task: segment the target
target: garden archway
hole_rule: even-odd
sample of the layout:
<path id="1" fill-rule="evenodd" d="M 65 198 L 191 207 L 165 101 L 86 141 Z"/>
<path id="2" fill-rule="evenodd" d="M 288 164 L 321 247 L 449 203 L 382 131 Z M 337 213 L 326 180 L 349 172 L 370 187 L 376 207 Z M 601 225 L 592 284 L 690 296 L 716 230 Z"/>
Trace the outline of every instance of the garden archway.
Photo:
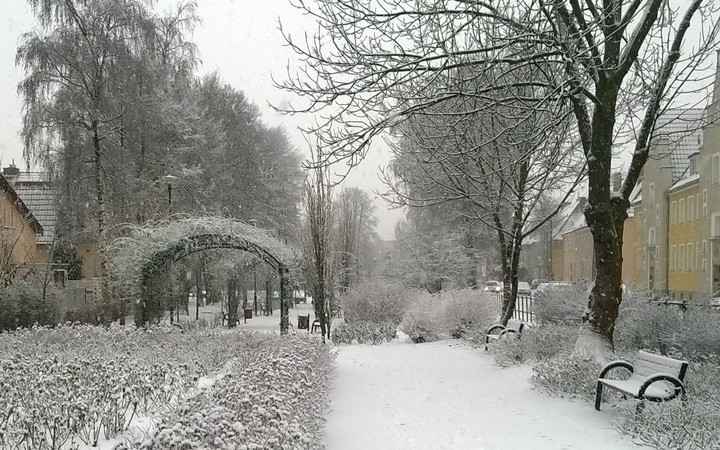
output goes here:
<path id="1" fill-rule="evenodd" d="M 162 272 L 170 265 L 196 252 L 215 249 L 234 249 L 253 253 L 279 273 L 280 281 L 280 334 L 287 334 L 289 326 L 288 311 L 292 293 L 291 278 L 298 266 L 294 253 L 292 249 L 261 229 L 237 220 L 218 217 L 187 217 L 179 219 L 148 224 L 141 226 L 127 226 L 123 231 L 124 236 L 115 240 L 110 247 L 110 262 L 111 268 L 123 285 L 124 291 L 135 303 L 139 318 L 136 323 L 144 325 L 147 321 L 146 308 L 149 294 L 148 285 L 149 281 Z"/>

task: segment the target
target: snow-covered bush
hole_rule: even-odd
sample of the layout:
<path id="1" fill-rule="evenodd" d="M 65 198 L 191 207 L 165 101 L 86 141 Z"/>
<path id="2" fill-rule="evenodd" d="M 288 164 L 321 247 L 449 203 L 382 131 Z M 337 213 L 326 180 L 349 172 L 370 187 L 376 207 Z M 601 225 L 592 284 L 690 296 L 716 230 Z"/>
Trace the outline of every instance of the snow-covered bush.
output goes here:
<path id="1" fill-rule="evenodd" d="M 687 402 L 676 400 L 664 403 L 655 403 L 647 402 L 645 409 L 641 414 L 636 413 L 635 401 L 624 402 L 619 406 L 623 418 L 616 423 L 617 428 L 622 432 L 632 436 L 634 440 L 644 443 L 656 448 L 671 449 L 713 449 L 720 448 L 720 379 L 720 361 L 716 361 L 690 365 L 685 381 L 687 392 Z"/>
<path id="2" fill-rule="evenodd" d="M 601 366 L 594 358 L 566 353 L 538 362 L 533 368 L 533 374 L 531 381 L 551 395 L 561 397 L 579 397 L 589 400 L 594 399 L 598 373 L 600 372 Z"/>
<path id="3" fill-rule="evenodd" d="M 579 323 L 585 308 L 588 302 L 588 292 L 578 286 L 564 286 L 560 288 L 549 289 L 541 294 L 538 293 L 533 303 L 533 308 L 539 323 L 544 324 L 549 323 L 553 324 L 562 323 Z"/>
<path id="4" fill-rule="evenodd" d="M 680 311 L 677 306 L 650 303 L 642 299 L 631 298 L 624 302 L 615 328 L 615 339 L 618 347 L 628 351 L 645 349 L 664 354 L 680 355 L 691 360 L 699 360 L 706 357 L 720 354 L 720 329 L 717 325 L 720 320 L 720 310 L 691 306 L 684 312 Z"/>
<path id="5" fill-rule="evenodd" d="M 423 293 L 418 291 L 409 304 L 408 309 L 400 325 L 400 329 L 415 343 L 431 342 L 442 338 L 443 334 L 443 316 L 444 308 L 439 294 L 433 294 Z"/>
<path id="6" fill-rule="evenodd" d="M 30 276 L 26 279 L 17 278 L 12 284 L 5 287 L 0 287 L 0 332 L 22 327 L 29 328 L 36 324 L 41 325 L 56 325 L 60 320 L 60 306 L 64 294 L 63 290 L 58 288 L 49 280 L 44 280 L 39 276 Z"/>
<path id="7" fill-rule="evenodd" d="M 275 337 L 272 345 L 262 350 L 244 370 L 231 373 L 217 381 L 212 388 L 184 401 L 174 410 L 162 417 L 155 433 L 143 440 L 118 446 L 116 450 L 135 449 L 203 449 L 207 448 L 246 449 L 309 449 L 324 448 L 321 437 L 324 426 L 324 414 L 328 404 L 326 395 L 333 364 L 333 354 L 318 340 L 306 337 Z"/>
<path id="8" fill-rule="evenodd" d="M 572 352 L 578 333 L 578 327 L 574 325 L 547 324 L 543 325 L 524 328 L 522 335 L 519 339 L 501 339 L 491 345 L 496 363 L 502 366 L 532 362 L 537 362 L 546 360 L 562 354 Z M 484 346 L 484 335 L 482 335 L 479 342 L 473 342 L 474 345 Z"/>
<path id="9" fill-rule="evenodd" d="M 335 344 L 351 344 L 356 343 L 363 344 L 368 342 L 374 345 L 393 340 L 396 336 L 396 324 L 389 322 L 380 323 L 370 322 L 354 322 L 350 323 L 345 323 L 337 327 L 333 332 L 332 339 Z"/>
<path id="10" fill-rule="evenodd" d="M 390 322 L 396 324 L 400 323 L 406 311 L 409 295 L 408 291 L 402 284 L 379 280 L 368 280 L 350 288 L 341 298 L 341 302 L 344 318 L 347 323 L 358 322 L 368 322 L 379 323 Z"/>
<path id="11" fill-rule="evenodd" d="M 442 323 L 443 331 L 447 333 L 454 338 L 460 338 L 469 333 L 471 334 L 481 329 L 486 330 L 496 320 L 497 316 L 494 302 L 488 301 L 481 291 L 468 289 L 456 291 L 445 291 L 440 294 L 439 299 L 443 307 L 442 313 Z"/>
<path id="12" fill-rule="evenodd" d="M 437 294 L 430 294 L 417 291 L 409 302 L 407 311 L 400 326 L 401 330 L 415 342 L 428 342 L 444 338 L 459 338 L 467 335 L 476 337 L 490 326 L 496 319 L 496 314 L 494 310 L 494 303 L 488 301 L 481 291 L 467 289 L 454 291 L 443 291 Z"/>

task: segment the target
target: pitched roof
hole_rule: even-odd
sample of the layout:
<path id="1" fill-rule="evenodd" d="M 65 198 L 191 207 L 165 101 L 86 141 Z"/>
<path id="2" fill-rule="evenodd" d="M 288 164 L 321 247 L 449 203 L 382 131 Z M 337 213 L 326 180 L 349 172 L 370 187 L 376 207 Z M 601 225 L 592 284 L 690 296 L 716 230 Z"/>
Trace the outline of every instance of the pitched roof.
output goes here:
<path id="1" fill-rule="evenodd" d="M 658 117 L 653 134 L 653 138 L 663 137 L 667 139 L 670 159 L 672 166 L 672 183 L 676 182 L 686 175 L 689 167 L 689 156 L 696 151 L 702 143 L 702 125 L 704 117 L 704 109 L 698 108 L 678 108 L 665 110 L 662 115 Z"/>
<path id="2" fill-rule="evenodd" d="M 50 244 L 54 240 L 55 234 L 55 226 L 58 200 L 60 196 L 60 189 L 47 172 L 21 172 L 17 175 L 9 176 L 7 178 L 17 193 L 23 200 L 44 230 L 43 235 L 37 238 L 37 244 Z"/>
<path id="3" fill-rule="evenodd" d="M 584 210 L 588 200 L 584 197 L 578 197 L 570 202 L 559 212 L 557 217 L 560 219 L 553 229 L 552 234 L 552 239 L 562 239 L 562 235 L 580 226 L 585 226 Z"/>
<path id="4" fill-rule="evenodd" d="M 28 220 L 30 225 L 37 234 L 43 234 L 44 230 L 41 224 L 37 219 L 18 193 L 4 176 L 0 172 L 0 189 L 4 190 L 21 213 Z"/>

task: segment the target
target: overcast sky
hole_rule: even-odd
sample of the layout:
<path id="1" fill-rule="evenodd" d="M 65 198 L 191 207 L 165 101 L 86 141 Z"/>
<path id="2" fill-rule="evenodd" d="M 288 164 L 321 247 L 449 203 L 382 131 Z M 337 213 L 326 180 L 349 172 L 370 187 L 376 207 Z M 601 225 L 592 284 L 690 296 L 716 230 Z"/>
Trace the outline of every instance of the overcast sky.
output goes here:
<path id="1" fill-rule="evenodd" d="M 198 45 L 202 62 L 199 74 L 217 71 L 224 81 L 241 90 L 261 109 L 265 122 L 273 126 L 280 125 L 285 127 L 297 149 L 307 155 L 307 147 L 296 127 L 310 118 L 281 116 L 273 111 L 267 104 L 281 105 L 292 99 L 289 94 L 274 88 L 271 76 L 284 80 L 287 64 L 296 65 L 293 53 L 283 45 L 283 39 L 278 30 L 278 17 L 282 20 L 284 28 L 294 36 L 301 36 L 306 31 L 311 34 L 315 29 L 312 20 L 292 7 L 287 0 L 198 0 L 198 13 L 203 21 L 193 34 L 193 41 Z M 4 5 L 3 15 L 0 19 L 0 157 L 3 167 L 14 161 L 16 165 L 24 167 L 22 160 L 22 144 L 19 137 L 22 104 L 17 94 L 17 85 L 23 76 L 23 72 L 14 65 L 19 35 L 34 28 L 33 19 L 25 0 L 13 0 L 10 5 Z M 383 144 L 378 142 L 374 146 L 361 166 L 353 171 L 347 181 L 348 185 L 361 187 L 374 197 L 373 191 L 383 189 L 378 177 L 378 167 L 387 164 L 388 156 Z M 380 220 L 378 231 L 382 239 L 392 239 L 395 222 L 403 216 L 398 210 L 390 211 L 381 199 L 376 198 L 377 216 Z M 177 2 L 162 0 L 158 7 L 159 11 Z"/>

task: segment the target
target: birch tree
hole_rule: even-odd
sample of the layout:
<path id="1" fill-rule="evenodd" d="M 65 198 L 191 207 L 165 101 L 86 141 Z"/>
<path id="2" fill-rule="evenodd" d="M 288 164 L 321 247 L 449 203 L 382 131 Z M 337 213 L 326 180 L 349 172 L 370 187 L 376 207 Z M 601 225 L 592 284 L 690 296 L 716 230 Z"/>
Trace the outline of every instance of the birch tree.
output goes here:
<path id="1" fill-rule="evenodd" d="M 614 329 L 622 297 L 621 281 L 623 226 L 629 205 L 629 197 L 648 157 L 648 147 L 658 115 L 672 102 L 715 45 L 717 22 L 711 1 L 691 0 L 680 3 L 669 0 L 598 0 L 576 1 L 502 0 L 490 3 L 465 0 L 321 0 L 312 3 L 298 2 L 296 6 L 317 19 L 318 33 L 302 41 L 285 36 L 303 63 L 281 86 L 302 96 L 289 111 L 313 113 L 318 122 L 306 130 L 316 134 L 327 153 L 322 163 L 345 162 L 354 165 L 365 155 L 373 138 L 432 107 L 461 98 L 480 98 L 496 91 L 536 87 L 547 93 L 543 103 L 569 106 L 587 164 L 589 189 L 586 221 L 592 233 L 597 274 L 584 316 L 578 347 L 599 357 L 612 350 Z M 435 83 L 439 74 L 471 66 L 474 77 L 500 64 L 504 64 L 506 73 L 521 72 L 532 66 L 546 73 L 540 78 L 506 77 L 504 82 L 466 90 Z M 610 183 L 613 156 L 617 144 L 627 141 L 617 136 L 632 124 L 632 161 L 619 193 L 612 191 Z M 691 25 L 696 31 L 697 40 L 686 43 Z"/>
<path id="2" fill-rule="evenodd" d="M 87 147 L 93 171 L 94 197 L 97 208 L 96 220 L 101 272 L 101 295 L 106 323 L 110 320 L 110 288 L 107 270 L 108 216 L 105 161 L 109 150 L 107 141 L 121 129 L 122 106 L 112 94 L 118 88 L 117 83 L 124 78 L 126 68 L 134 65 L 138 49 L 143 47 L 154 26 L 142 3 L 134 0 L 110 1 L 93 1 L 29 0 L 29 4 L 40 26 L 38 30 L 24 34 L 15 60 L 28 74 L 18 87 L 25 101 L 23 131 L 26 158 L 52 165 L 52 150 L 73 136 L 73 144 Z"/>

